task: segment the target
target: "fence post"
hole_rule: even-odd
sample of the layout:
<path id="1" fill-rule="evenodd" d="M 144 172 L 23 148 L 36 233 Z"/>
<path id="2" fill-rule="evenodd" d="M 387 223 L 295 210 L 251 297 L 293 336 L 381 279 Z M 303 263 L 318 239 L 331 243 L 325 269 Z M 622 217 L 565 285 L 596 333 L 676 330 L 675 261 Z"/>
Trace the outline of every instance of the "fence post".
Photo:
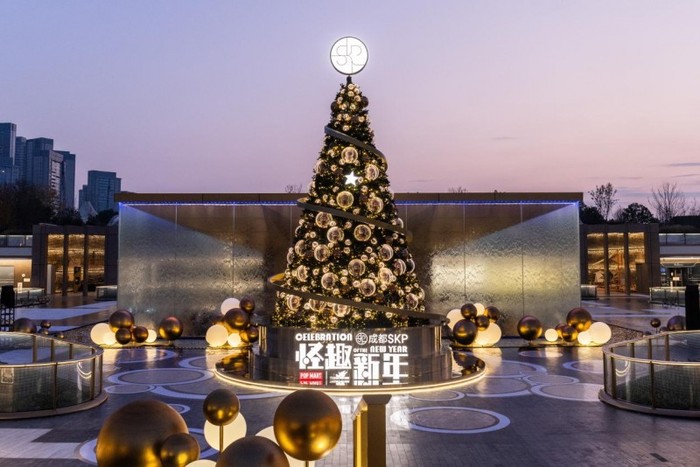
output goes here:
<path id="1" fill-rule="evenodd" d="M 386 404 L 391 400 L 391 395 L 379 394 L 375 395 L 364 395 L 356 408 L 353 419 L 353 439 L 354 467 L 386 467 Z M 370 433 L 370 426 L 373 431 Z"/>

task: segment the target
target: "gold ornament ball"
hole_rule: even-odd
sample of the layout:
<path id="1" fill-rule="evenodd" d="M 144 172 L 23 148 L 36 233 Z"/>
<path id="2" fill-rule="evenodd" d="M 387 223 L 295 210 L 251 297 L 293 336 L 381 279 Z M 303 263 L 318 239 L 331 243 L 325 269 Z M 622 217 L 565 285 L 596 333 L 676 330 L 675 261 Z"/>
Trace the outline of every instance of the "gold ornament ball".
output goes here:
<path id="1" fill-rule="evenodd" d="M 479 331 L 483 331 L 487 329 L 489 327 L 490 321 L 489 317 L 486 315 L 480 315 L 475 318 L 475 323 Z"/>
<path id="2" fill-rule="evenodd" d="M 52 323 L 48 320 L 42 320 L 40 324 L 41 328 L 48 329 L 52 326 Z"/>
<path id="3" fill-rule="evenodd" d="M 200 447 L 196 439 L 188 433 L 176 433 L 166 438 L 161 447 L 159 453 L 161 462 L 164 467 L 184 467 L 194 461 L 199 459 L 200 453 Z"/>
<path id="4" fill-rule="evenodd" d="M 467 303 L 462 306 L 460 310 L 462 315 L 465 319 L 472 319 L 476 318 L 477 314 L 477 310 L 476 306 L 472 303 Z"/>
<path id="5" fill-rule="evenodd" d="M 276 410 L 273 423 L 275 436 L 279 445 L 284 452 L 297 459 L 304 461 L 315 461 L 327 455 L 336 445 L 342 432 L 342 419 L 339 409 L 332 399 L 323 392 L 309 389 L 297 391 L 285 397 Z"/>
<path id="6" fill-rule="evenodd" d="M 240 466 L 251 467 L 289 467 L 289 462 L 283 450 L 271 440 L 260 436 L 249 436 L 240 439 L 230 444 L 220 455 L 216 463 L 216 467 Z"/>
<path id="7" fill-rule="evenodd" d="M 558 337 L 558 338 L 562 339 L 563 338 L 562 331 L 564 327 L 569 326 L 565 323 L 560 323 L 556 325 L 554 329 L 556 330 Z"/>
<path id="8" fill-rule="evenodd" d="M 686 325 L 686 321 L 684 316 L 680 315 L 676 315 L 669 318 L 666 326 L 669 331 L 681 331 L 685 330 Z"/>
<path id="9" fill-rule="evenodd" d="M 575 327 L 568 325 L 567 325 L 562 328 L 561 333 L 562 331 L 562 339 L 566 342 L 574 342 L 577 340 L 579 332 L 578 331 Z"/>
<path id="10" fill-rule="evenodd" d="M 131 312 L 125 309 L 119 309 L 112 313 L 109 318 L 109 324 L 112 331 L 115 332 L 119 329 L 124 328 L 130 329 L 134 324 L 134 318 Z"/>
<path id="11" fill-rule="evenodd" d="M 543 331 L 542 325 L 540 321 L 535 316 L 527 315 L 522 317 L 519 321 L 517 325 L 517 329 L 519 336 L 528 341 L 531 341 L 539 338 Z"/>
<path id="12" fill-rule="evenodd" d="M 214 425 L 219 426 L 227 425 L 234 421 L 240 410 L 240 403 L 238 398 L 235 393 L 227 389 L 222 388 L 214 390 L 204 399 L 203 410 L 206 419 Z"/>
<path id="13" fill-rule="evenodd" d="M 251 326 L 247 329 L 240 331 L 241 340 L 245 343 L 251 344 L 257 342 L 259 338 L 259 330 L 257 326 Z"/>
<path id="14" fill-rule="evenodd" d="M 566 319 L 566 323 L 570 326 L 574 327 L 578 332 L 582 332 L 588 330 L 592 323 L 592 317 L 590 313 L 583 308 L 574 308 L 568 312 Z"/>
<path id="15" fill-rule="evenodd" d="M 497 307 L 493 306 L 487 306 L 485 309 L 485 314 L 491 322 L 497 322 L 499 319 L 501 314 L 499 309 Z"/>
<path id="16" fill-rule="evenodd" d="M 34 333 L 38 330 L 32 319 L 26 318 L 19 318 L 14 321 L 13 326 L 14 331 L 24 333 Z"/>
<path id="17" fill-rule="evenodd" d="M 654 328 L 659 328 L 661 325 L 661 320 L 658 318 L 652 318 L 650 321 L 650 325 Z"/>
<path id="18" fill-rule="evenodd" d="M 240 300 L 239 307 L 241 309 L 248 313 L 252 313 L 255 309 L 255 303 L 253 299 L 249 297 L 245 297 Z"/>
<path id="19" fill-rule="evenodd" d="M 160 322 L 158 331 L 158 335 L 163 339 L 169 340 L 173 340 L 177 339 L 182 335 L 183 331 L 183 327 L 181 321 L 177 317 L 171 316 L 165 318 Z"/>
<path id="20" fill-rule="evenodd" d="M 453 339 L 457 344 L 462 345 L 470 345 L 475 339 L 478 331 L 477 326 L 474 322 L 466 319 L 462 319 L 455 324 L 452 330 Z"/>
<path id="21" fill-rule="evenodd" d="M 115 336 L 116 340 L 119 344 L 124 345 L 128 344 L 132 339 L 132 334 L 130 329 L 124 328 L 120 328 L 115 332 Z"/>
<path id="22" fill-rule="evenodd" d="M 241 308 L 235 308 L 230 310 L 225 314 L 224 319 L 225 324 L 229 329 L 234 330 L 241 330 L 245 329 L 249 326 L 250 322 L 250 315 Z"/>
<path id="23" fill-rule="evenodd" d="M 141 343 L 145 342 L 148 338 L 148 329 L 145 327 L 141 326 L 137 326 L 133 329 L 132 333 L 133 339 L 136 343 Z"/>
<path id="24" fill-rule="evenodd" d="M 106 419 L 98 435 L 96 446 L 96 456 L 97 464 L 102 467 L 117 467 L 130 466 L 161 467 L 160 449 L 165 440 L 172 435 L 179 433 L 187 433 L 188 429 L 184 420 L 178 412 L 163 402 L 152 399 L 146 399 L 132 402 L 120 408 Z"/>

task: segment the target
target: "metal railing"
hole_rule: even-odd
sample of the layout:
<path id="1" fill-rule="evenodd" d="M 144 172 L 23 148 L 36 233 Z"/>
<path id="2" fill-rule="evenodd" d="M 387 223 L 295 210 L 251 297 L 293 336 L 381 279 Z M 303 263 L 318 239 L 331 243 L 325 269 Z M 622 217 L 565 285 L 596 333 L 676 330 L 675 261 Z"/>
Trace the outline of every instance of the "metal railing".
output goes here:
<path id="1" fill-rule="evenodd" d="M 681 331 L 661 333 L 636 340 L 617 343 L 604 348 L 604 386 L 599 395 L 602 401 L 618 407 L 642 412 L 689 417 L 700 417 L 700 331 Z"/>
<path id="2" fill-rule="evenodd" d="M 649 292 L 650 297 L 649 299 L 650 303 L 658 303 L 667 306 L 685 306 L 685 286 L 680 287 L 650 287 Z"/>
<path id="3" fill-rule="evenodd" d="M 100 403 L 107 397 L 103 392 L 102 370 L 103 350 L 93 347 L 37 335 L 12 332 L 0 332 L 0 419 L 19 418 L 49 415 L 57 413 L 67 413 Z"/>

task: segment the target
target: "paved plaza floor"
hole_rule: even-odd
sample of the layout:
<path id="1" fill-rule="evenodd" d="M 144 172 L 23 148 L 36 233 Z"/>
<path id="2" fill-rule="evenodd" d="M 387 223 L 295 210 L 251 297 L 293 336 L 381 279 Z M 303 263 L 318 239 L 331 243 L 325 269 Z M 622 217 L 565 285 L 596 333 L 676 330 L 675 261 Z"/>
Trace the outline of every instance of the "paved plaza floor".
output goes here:
<path id="1" fill-rule="evenodd" d="M 604 380 L 601 348 L 567 347 L 531 348 L 519 345 L 519 339 L 510 339 L 499 348 L 476 349 L 472 352 L 487 363 L 487 375 L 476 383 L 449 389 L 393 396 L 387 408 L 387 466 L 550 466 L 571 465 L 639 466 L 647 465 L 700 466 L 700 421 L 652 416 L 616 409 L 598 401 L 598 394 Z M 0 466 L 78 466 L 95 464 L 94 443 L 105 419 L 123 404 L 142 398 L 156 398 L 172 406 L 183 416 L 190 430 L 200 443 L 203 458 L 216 459 L 217 453 L 204 440 L 202 404 L 207 394 L 216 388 L 227 387 L 238 393 L 249 436 L 272 425 L 275 410 L 286 393 L 253 390 L 232 385 L 217 378 L 214 373 L 214 364 L 229 353 L 221 350 L 206 350 L 203 342 L 188 341 L 180 347 L 105 349 L 104 386 L 109 395 L 105 404 L 91 410 L 62 416 L 0 422 Z M 683 314 L 683 310 L 649 306 L 643 298 L 617 298 L 583 303 L 599 320 L 644 331 L 649 329 L 649 320 L 656 315 L 664 322 L 673 314 Z M 343 415 L 343 433 L 337 447 L 325 458 L 315 463 L 319 466 L 352 466 L 352 415 L 360 397 L 334 397 Z"/>

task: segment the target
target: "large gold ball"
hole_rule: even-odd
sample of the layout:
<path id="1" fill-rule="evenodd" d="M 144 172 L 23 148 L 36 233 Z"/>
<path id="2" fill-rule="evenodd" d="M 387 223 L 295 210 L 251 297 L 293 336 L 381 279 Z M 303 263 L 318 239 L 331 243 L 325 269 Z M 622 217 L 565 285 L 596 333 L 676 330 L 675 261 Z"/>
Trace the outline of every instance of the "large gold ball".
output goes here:
<path id="1" fill-rule="evenodd" d="M 240 332 L 241 340 L 246 343 L 254 343 L 258 341 L 259 337 L 259 328 L 256 326 L 251 326 L 246 329 L 241 331 Z"/>
<path id="2" fill-rule="evenodd" d="M 171 316 L 165 318 L 160 322 L 158 332 L 159 336 L 163 339 L 169 340 L 173 340 L 177 339 L 181 336 L 183 331 L 183 327 L 181 321 L 177 317 Z"/>
<path id="3" fill-rule="evenodd" d="M 31 319 L 27 318 L 19 318 L 14 321 L 13 326 L 14 332 L 29 333 L 35 333 L 37 330 L 36 324 Z"/>
<path id="4" fill-rule="evenodd" d="M 141 326 L 137 326 L 132 330 L 133 340 L 137 343 L 141 343 L 145 342 L 148 338 L 148 329 L 145 327 Z"/>
<path id="5" fill-rule="evenodd" d="M 105 467 L 141 466 L 146 467 L 161 467 L 160 449 L 165 440 L 173 434 L 188 432 L 187 424 L 179 413 L 163 402 L 151 399 L 133 401 L 120 408 L 106 419 L 98 435 L 96 446 L 96 457 L 98 465 Z"/>
<path id="6" fill-rule="evenodd" d="M 200 455 L 200 447 L 196 439 L 188 433 L 177 433 L 170 436 L 165 440 L 160 448 L 159 453 L 163 467 L 184 467 L 188 464 L 198 459 Z"/>
<path id="7" fill-rule="evenodd" d="M 125 309 L 119 309 L 112 313 L 109 318 L 109 325 L 113 332 L 115 332 L 119 329 L 124 328 L 130 329 L 134 324 L 134 318 L 131 312 Z"/>
<path id="8" fill-rule="evenodd" d="M 541 335 L 543 331 L 541 322 L 535 317 L 530 315 L 522 316 L 517 325 L 517 329 L 519 336 L 526 340 L 531 341 L 537 339 Z"/>
<path id="9" fill-rule="evenodd" d="M 271 440 L 260 436 L 249 436 L 240 439 L 230 444 L 220 455 L 216 463 L 216 467 L 240 466 L 251 467 L 289 467 L 289 462 L 285 454 L 281 448 Z"/>
<path id="10" fill-rule="evenodd" d="M 455 324 L 452 331 L 454 341 L 458 344 L 463 345 L 470 345 L 475 339 L 478 331 L 477 327 L 475 323 L 471 321 L 466 319 L 462 319 Z"/>
<path id="11" fill-rule="evenodd" d="M 255 309 L 255 303 L 253 299 L 249 297 L 245 297 L 240 300 L 239 307 L 243 310 L 248 313 L 252 313 Z"/>
<path id="12" fill-rule="evenodd" d="M 686 325 L 686 321 L 684 316 L 680 315 L 675 315 L 668 319 L 667 326 L 668 331 L 680 331 L 685 330 Z"/>
<path id="13" fill-rule="evenodd" d="M 246 312 L 240 308 L 233 308 L 227 312 L 224 316 L 224 320 L 225 324 L 229 329 L 234 330 L 241 330 L 245 329 L 249 326 L 250 320 L 250 315 Z"/>
<path id="14" fill-rule="evenodd" d="M 479 331 L 483 331 L 487 329 L 489 327 L 490 321 L 488 316 L 486 315 L 480 315 L 475 318 L 475 322 L 476 326 Z"/>
<path id="15" fill-rule="evenodd" d="M 240 403 L 238 398 L 235 393 L 227 389 L 222 388 L 214 390 L 205 398 L 203 406 L 203 411 L 206 419 L 214 425 L 219 426 L 227 425 L 234 421 L 240 410 Z"/>
<path id="16" fill-rule="evenodd" d="M 315 461 L 327 455 L 336 445 L 342 432 L 342 420 L 340 412 L 334 401 L 328 396 L 322 392 L 309 389 L 297 391 L 285 397 L 276 410 L 273 423 L 275 436 L 279 445 L 284 452 L 297 459 L 305 461 Z"/>
<path id="17" fill-rule="evenodd" d="M 555 326 L 556 333 L 557 331 L 558 338 L 562 339 L 563 337 L 562 332 L 563 328 L 568 326 L 568 324 L 564 323 L 560 323 Z"/>
<path id="18" fill-rule="evenodd" d="M 590 313 L 583 308 L 574 308 L 568 312 L 566 319 L 566 323 L 570 326 L 574 327 L 578 332 L 582 332 L 588 330 L 592 323 L 592 317 Z"/>
<path id="19" fill-rule="evenodd" d="M 485 309 L 485 314 L 491 322 L 495 322 L 494 323 L 498 321 L 500 317 L 500 311 L 497 307 L 493 306 L 487 306 Z"/>
<path id="20" fill-rule="evenodd" d="M 115 336 L 116 340 L 119 344 L 124 345 L 128 344 L 132 339 L 132 333 L 130 329 L 126 328 L 121 328 L 116 331 Z"/>

